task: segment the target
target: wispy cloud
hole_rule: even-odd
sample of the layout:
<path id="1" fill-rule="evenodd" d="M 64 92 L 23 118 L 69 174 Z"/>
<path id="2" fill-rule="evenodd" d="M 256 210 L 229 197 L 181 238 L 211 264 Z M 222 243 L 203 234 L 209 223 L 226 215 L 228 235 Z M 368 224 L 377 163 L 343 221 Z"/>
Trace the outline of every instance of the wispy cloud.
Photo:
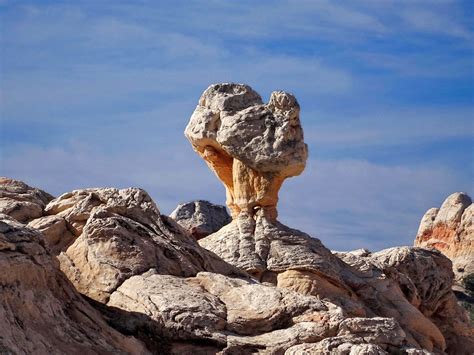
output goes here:
<path id="1" fill-rule="evenodd" d="M 453 138 L 469 138 L 474 137 L 474 107 L 438 107 L 422 108 L 415 106 L 413 107 L 398 107 L 390 110 L 372 109 L 369 112 L 366 108 L 362 113 L 346 114 L 342 117 L 329 112 L 308 112 L 304 115 L 309 119 L 304 139 L 312 144 L 326 146 L 343 145 L 347 147 L 371 147 L 410 144 L 418 144 L 432 142 Z M 315 122 L 311 122 L 310 118 L 315 118 Z"/>

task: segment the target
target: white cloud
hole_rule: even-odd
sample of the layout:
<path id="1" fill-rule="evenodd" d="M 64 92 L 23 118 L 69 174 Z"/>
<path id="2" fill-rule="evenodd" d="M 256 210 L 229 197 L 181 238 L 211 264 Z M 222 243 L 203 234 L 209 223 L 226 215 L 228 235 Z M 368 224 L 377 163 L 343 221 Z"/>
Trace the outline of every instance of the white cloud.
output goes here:
<path id="1" fill-rule="evenodd" d="M 429 33 L 440 34 L 467 39 L 472 39 L 472 33 L 454 18 L 450 18 L 449 13 L 438 12 L 428 9 L 428 5 L 421 8 L 410 8 L 400 13 L 401 19 L 415 30 Z"/>

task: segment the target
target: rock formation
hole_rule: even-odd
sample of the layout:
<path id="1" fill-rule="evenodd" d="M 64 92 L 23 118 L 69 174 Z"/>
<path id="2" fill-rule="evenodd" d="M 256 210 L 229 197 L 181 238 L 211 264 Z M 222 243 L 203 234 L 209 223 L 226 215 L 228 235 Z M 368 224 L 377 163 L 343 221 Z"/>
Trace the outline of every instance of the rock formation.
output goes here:
<path id="1" fill-rule="evenodd" d="M 180 276 L 193 276 L 202 271 L 215 271 L 231 274 L 243 274 L 208 251 L 199 247 L 195 240 L 168 217 L 161 215 L 156 205 L 145 191 L 136 188 L 122 189 L 107 188 L 77 190 L 63 195 L 51 201 L 45 208 L 45 213 L 50 214 L 34 222 L 39 226 L 47 225 L 50 218 L 64 221 L 67 228 L 61 230 L 62 234 L 57 232 L 57 222 L 41 229 L 45 235 L 56 235 L 55 240 L 67 240 L 68 243 L 58 243 L 64 247 L 58 256 L 62 270 L 80 292 L 97 301 L 106 302 L 112 293 L 129 277 L 143 273 L 153 268 L 159 273 Z"/>
<path id="2" fill-rule="evenodd" d="M 194 204 L 194 211 L 186 207 L 173 214 L 185 227 L 162 215 L 148 194 L 139 188 L 118 189 L 110 188 L 76 190 L 56 198 L 40 192 L 45 200 L 31 198 L 37 190 L 16 181 L 18 189 L 12 192 L 10 179 L 0 180 L 0 192 L 9 190 L 5 210 L 11 217 L 0 215 L 0 245 L 1 289 L 0 324 L 6 324 L 0 335 L 0 353 L 34 353 L 221 354 L 429 354 L 471 354 L 474 347 L 473 330 L 451 291 L 453 276 L 450 260 L 438 251 L 407 247 L 393 248 L 374 253 L 363 250 L 352 252 L 331 252 L 318 240 L 278 222 L 276 209 L 279 189 L 284 179 L 302 173 L 307 154 L 298 117 L 298 104 L 292 95 L 282 92 L 273 93 L 268 104 L 263 104 L 259 96 L 248 86 L 237 84 L 212 85 L 205 91 L 186 131 L 192 145 L 226 186 L 228 205 L 232 212 L 233 221 L 197 242 L 185 223 L 198 223 L 217 229 L 213 208 L 202 208 L 202 203 Z M 9 207 L 19 201 L 26 201 L 31 204 L 20 203 L 18 209 Z M 11 218 L 20 218 L 23 224 Z"/>
<path id="3" fill-rule="evenodd" d="M 33 188 L 20 181 L 4 177 L 0 177 L 0 213 L 6 214 L 23 223 L 26 223 L 43 215 L 44 208 L 49 201 L 53 199 L 53 197 L 47 193 L 36 188 Z"/>
<path id="4" fill-rule="evenodd" d="M 48 251 L 41 233 L 20 223 L 7 215 L 0 214 L 0 325 L 0 354 L 112 354 L 144 354 L 148 351 L 137 339 L 124 336 L 109 326 L 98 312 L 82 298 L 60 270 L 57 260 Z M 31 205 L 22 207 L 24 213 L 15 216 L 25 216 L 37 209 Z M 19 198 L 25 193 L 21 190 Z"/>
<path id="5" fill-rule="evenodd" d="M 215 233 L 198 241 L 200 245 L 212 251 L 229 263 L 252 274 L 258 280 L 306 294 L 319 296 L 341 307 L 349 316 L 370 317 L 379 316 L 396 318 L 407 335 L 409 344 L 431 350 L 459 350 L 465 342 L 471 344 L 472 331 L 464 314 L 459 315 L 462 332 L 456 335 L 453 327 L 438 327 L 435 323 L 436 316 L 444 312 L 458 313 L 459 309 L 456 304 L 450 304 L 444 310 L 441 299 L 437 299 L 435 310 L 423 312 L 421 301 L 405 294 L 407 276 L 401 273 L 385 271 L 384 267 L 371 259 L 353 256 L 357 261 L 352 263 L 343 262 L 322 245 L 320 241 L 304 233 L 285 226 L 278 222 L 276 208 L 278 193 L 284 178 L 300 174 L 304 169 L 307 151 L 298 117 L 299 107 L 295 98 L 290 94 L 279 92 L 272 93 L 269 103 L 264 105 L 259 96 L 248 86 L 237 84 L 211 85 L 203 94 L 186 128 L 185 134 L 198 154 L 202 157 L 226 187 L 227 203 L 232 212 L 233 221 Z M 443 282 L 447 294 L 451 294 L 452 277 L 446 276 Z M 433 258 L 410 250 L 410 260 Z M 401 248 L 400 253 L 408 254 Z"/>
<path id="6" fill-rule="evenodd" d="M 299 104 L 293 95 L 280 91 L 272 93 L 268 104 L 263 104 L 261 97 L 247 85 L 237 84 L 217 84 L 211 86 L 203 93 L 184 133 L 195 149 L 215 173 L 225 186 L 227 195 L 227 204 L 231 211 L 234 219 L 238 218 L 245 219 L 252 218 L 258 210 L 271 220 L 275 220 L 277 216 L 276 207 L 278 200 L 278 192 L 284 180 L 289 177 L 299 175 L 304 169 L 307 157 L 307 147 L 303 140 L 303 133 L 299 119 Z"/>
<path id="7" fill-rule="evenodd" d="M 450 195 L 443 203 L 440 208 L 432 208 L 427 211 L 421 220 L 418 232 L 415 241 L 415 246 L 437 249 L 451 259 L 455 276 L 455 280 L 456 284 L 454 288 L 461 304 L 470 312 L 471 320 L 474 324 L 474 207 L 471 199 L 467 194 L 458 192 Z"/>
<path id="8" fill-rule="evenodd" d="M 434 248 L 440 251 L 452 260 L 457 282 L 460 282 L 469 275 L 474 273 L 474 205 L 471 199 L 467 194 L 458 192 L 452 194 L 445 200 L 440 208 L 432 208 L 427 211 L 421 220 L 418 232 L 415 241 L 415 246 L 427 248 Z"/>
<path id="9" fill-rule="evenodd" d="M 190 232 L 193 237 L 198 240 L 220 230 L 224 226 L 230 223 L 231 219 L 225 207 L 223 206 L 213 204 L 207 201 L 200 200 L 178 205 L 175 210 L 171 213 L 170 217 L 186 230 Z"/>

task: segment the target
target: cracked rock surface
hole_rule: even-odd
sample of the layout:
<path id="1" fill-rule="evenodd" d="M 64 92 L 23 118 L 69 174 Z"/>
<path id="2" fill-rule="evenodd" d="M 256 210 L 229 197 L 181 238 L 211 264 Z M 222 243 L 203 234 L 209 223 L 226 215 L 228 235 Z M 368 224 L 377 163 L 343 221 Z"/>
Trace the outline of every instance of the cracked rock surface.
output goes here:
<path id="1" fill-rule="evenodd" d="M 0 354 L 63 354 L 67 353 L 110 354 L 145 354 L 149 351 L 135 338 L 123 335 L 108 325 L 97 310 L 83 299 L 59 268 L 58 262 L 45 245 L 45 241 L 41 233 L 20 223 L 7 215 L 0 213 L 0 322 L 1 326 L 0 343 Z"/>
<path id="2" fill-rule="evenodd" d="M 97 301 L 106 302 L 113 291 L 128 278 L 153 268 L 159 273 L 186 277 L 195 275 L 201 271 L 218 271 L 224 273 L 240 273 L 237 269 L 224 262 L 212 253 L 200 247 L 193 238 L 168 217 L 161 215 L 156 205 L 145 191 L 135 188 L 121 189 L 106 188 L 78 190 L 67 193 L 51 201 L 46 207 L 46 212 L 64 220 L 68 228 L 61 238 L 70 239 L 69 233 L 73 234 L 73 241 L 64 247 L 58 256 L 62 269 L 80 292 Z"/>
<path id="3" fill-rule="evenodd" d="M 434 248 L 440 251 L 452 260 L 457 283 L 461 285 L 463 280 L 472 274 L 474 279 L 474 205 L 470 197 L 464 193 L 458 192 L 452 194 L 446 198 L 440 208 L 432 208 L 427 211 L 421 220 L 418 232 L 415 241 L 415 246 L 427 248 Z"/>

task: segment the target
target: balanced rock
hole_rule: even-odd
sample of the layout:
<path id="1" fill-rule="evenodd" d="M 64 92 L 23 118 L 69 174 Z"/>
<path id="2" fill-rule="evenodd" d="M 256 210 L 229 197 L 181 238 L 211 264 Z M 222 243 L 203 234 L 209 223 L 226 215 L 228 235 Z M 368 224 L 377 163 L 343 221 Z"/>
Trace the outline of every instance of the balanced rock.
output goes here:
<path id="1" fill-rule="evenodd" d="M 257 209 L 263 209 L 270 219 L 276 219 L 276 207 L 278 199 L 278 192 L 285 178 L 298 175 L 304 170 L 307 157 L 307 147 L 303 140 L 303 133 L 299 119 L 299 104 L 293 95 L 280 91 L 272 93 L 268 104 L 263 104 L 261 97 L 246 84 L 213 84 L 203 93 L 184 133 L 194 148 L 224 184 L 227 194 L 227 204 L 235 219 L 241 214 L 253 216 Z"/>
<path id="2" fill-rule="evenodd" d="M 60 270 L 56 258 L 51 255 L 40 232 L 26 226 L 4 214 L 0 214 L 0 322 L 1 326 L 0 343 L 0 354 L 77 354 L 81 353 L 94 354 L 148 354 L 147 349 L 134 337 L 125 336 L 109 326 L 98 312 L 83 299 Z"/>
<path id="3" fill-rule="evenodd" d="M 210 86 L 203 94 L 185 132 L 192 145 L 226 186 L 228 205 L 232 212 L 233 221 L 215 233 L 199 240 L 200 245 L 215 253 L 229 263 L 251 274 L 260 282 L 295 291 L 301 294 L 320 297 L 340 307 L 348 317 L 386 317 L 395 319 L 406 335 L 405 345 L 442 353 L 446 349 L 460 349 L 464 341 L 470 337 L 470 330 L 465 317 L 460 316 L 459 336 L 454 335 L 458 326 L 450 316 L 457 317 L 459 307 L 452 305 L 449 321 L 442 327 L 434 321 L 445 309 L 442 302 L 451 298 L 452 273 L 449 262 L 446 258 L 439 275 L 448 275 L 443 286 L 442 297 L 429 300 L 417 290 L 416 283 L 426 283 L 426 287 L 438 287 L 435 277 L 431 283 L 423 278 L 414 281 L 407 275 L 392 268 L 386 268 L 367 252 L 348 255 L 334 255 L 318 240 L 300 231 L 287 227 L 277 221 L 276 205 L 278 191 L 284 178 L 297 175 L 302 172 L 307 155 L 307 151 L 298 117 L 299 107 L 294 96 L 281 92 L 273 93 L 269 104 L 263 104 L 256 93 L 248 86 L 237 84 L 223 84 Z M 397 249 L 394 254 L 406 255 L 421 263 L 436 256 Z M 345 350 L 351 339 L 346 338 L 335 341 Z M 321 345 L 325 350 L 333 345 Z M 361 341 L 352 343 L 364 346 Z"/>
<path id="4" fill-rule="evenodd" d="M 178 205 L 174 211 L 169 216 L 190 233 L 196 239 L 200 239 L 220 230 L 224 226 L 231 222 L 231 218 L 224 206 L 213 204 L 207 201 L 200 200 Z"/>

